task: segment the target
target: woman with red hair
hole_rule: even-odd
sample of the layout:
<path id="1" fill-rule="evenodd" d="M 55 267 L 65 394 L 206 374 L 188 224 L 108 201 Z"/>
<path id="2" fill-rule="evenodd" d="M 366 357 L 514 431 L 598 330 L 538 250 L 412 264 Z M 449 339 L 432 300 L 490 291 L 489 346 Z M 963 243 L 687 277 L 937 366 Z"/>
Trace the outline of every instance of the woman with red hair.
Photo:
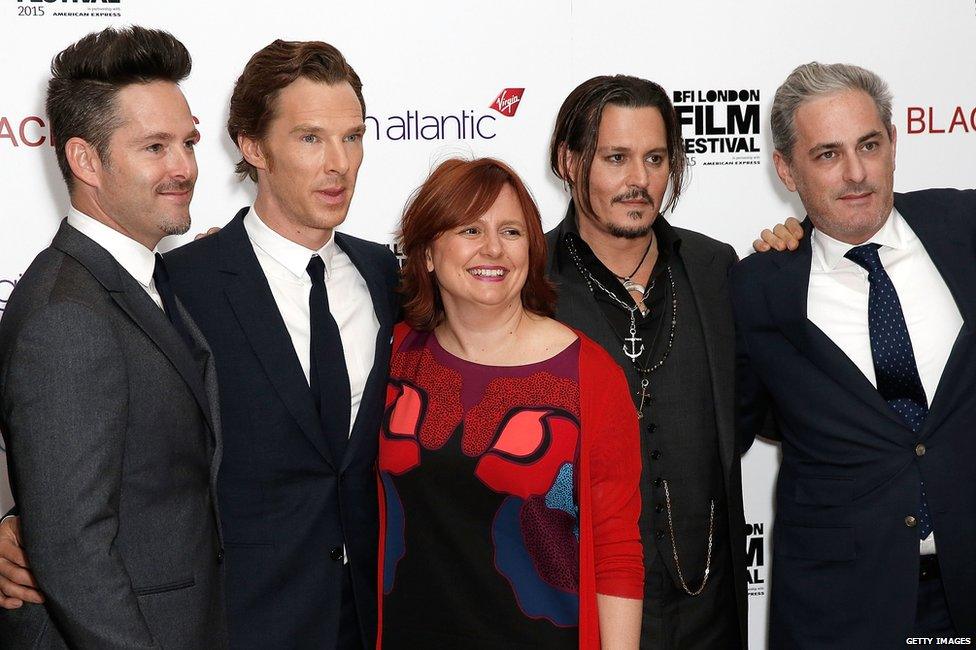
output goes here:
<path id="1" fill-rule="evenodd" d="M 444 161 L 417 192 L 402 219 L 401 242 L 406 257 L 402 286 L 406 322 L 397 326 L 378 458 L 381 518 L 378 646 L 384 648 L 638 648 L 644 575 L 638 526 L 640 465 L 637 416 L 622 371 L 600 346 L 551 318 L 556 293 L 545 277 L 545 244 L 539 213 L 524 184 L 508 166 L 494 159 Z"/>

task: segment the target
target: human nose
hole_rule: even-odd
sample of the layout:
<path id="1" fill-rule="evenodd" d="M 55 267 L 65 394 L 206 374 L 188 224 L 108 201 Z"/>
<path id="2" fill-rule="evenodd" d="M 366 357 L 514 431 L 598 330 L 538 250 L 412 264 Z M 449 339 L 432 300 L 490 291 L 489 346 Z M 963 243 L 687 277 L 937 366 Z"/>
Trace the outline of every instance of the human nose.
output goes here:
<path id="1" fill-rule="evenodd" d="M 180 147 L 177 151 L 175 155 L 170 157 L 171 165 L 170 171 L 171 175 L 177 178 L 190 179 L 195 179 L 197 175 L 197 165 L 193 149 L 188 147 Z"/>
<path id="2" fill-rule="evenodd" d="M 649 175 L 645 164 L 642 159 L 635 158 L 630 161 L 627 170 L 627 185 L 645 188 L 649 181 Z"/>
<path id="3" fill-rule="evenodd" d="M 501 254 L 501 236 L 496 232 L 490 230 L 487 231 L 483 240 L 482 251 L 487 257 L 496 257 Z"/>
<path id="4" fill-rule="evenodd" d="M 326 172 L 340 175 L 344 175 L 349 169 L 349 157 L 342 143 L 336 142 L 331 142 L 326 148 L 324 165 Z"/>
<path id="5" fill-rule="evenodd" d="M 866 177 L 866 168 L 864 163 L 858 155 L 855 153 L 846 157 L 846 163 L 844 169 L 845 181 L 855 183 L 860 183 L 864 181 Z"/>

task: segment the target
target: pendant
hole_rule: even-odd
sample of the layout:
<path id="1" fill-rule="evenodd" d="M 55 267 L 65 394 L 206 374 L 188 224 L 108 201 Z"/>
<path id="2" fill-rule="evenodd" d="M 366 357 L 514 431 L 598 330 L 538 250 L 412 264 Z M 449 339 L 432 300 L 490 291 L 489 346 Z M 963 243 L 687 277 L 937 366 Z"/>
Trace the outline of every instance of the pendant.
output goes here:
<path id="1" fill-rule="evenodd" d="M 641 389 L 639 395 L 640 399 L 640 403 L 638 407 L 638 418 L 642 419 L 643 415 L 643 411 L 646 399 L 650 397 L 650 396 L 647 390 L 649 383 L 649 381 L 646 377 L 641 380 Z"/>
<path id="2" fill-rule="evenodd" d="M 634 310 L 631 310 L 630 315 L 631 319 L 630 330 L 630 336 L 624 339 L 625 343 L 623 347 L 624 352 L 632 361 L 636 361 L 644 351 L 644 346 L 641 337 L 636 336 L 636 326 L 634 314 Z M 640 346 L 639 350 L 637 349 L 638 343 Z"/>
<path id="3" fill-rule="evenodd" d="M 645 286 L 635 282 L 628 278 L 621 280 L 624 288 L 629 292 L 636 292 L 644 295 L 647 291 Z"/>

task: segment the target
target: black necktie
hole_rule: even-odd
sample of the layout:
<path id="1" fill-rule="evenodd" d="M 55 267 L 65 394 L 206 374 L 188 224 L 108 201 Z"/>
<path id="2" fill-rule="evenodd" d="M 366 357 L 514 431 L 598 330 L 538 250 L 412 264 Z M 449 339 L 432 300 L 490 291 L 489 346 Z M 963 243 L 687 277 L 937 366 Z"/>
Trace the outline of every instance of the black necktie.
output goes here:
<path id="1" fill-rule="evenodd" d="M 153 275 L 154 284 L 163 304 L 163 309 L 173 326 L 192 351 L 195 347 L 193 339 L 177 307 L 175 298 L 170 283 L 169 278 L 162 255 L 155 253 L 155 265 Z"/>
<path id="2" fill-rule="evenodd" d="M 318 410 L 323 431 L 332 450 L 337 464 L 343 457 L 349 435 L 351 400 L 349 379 L 339 329 L 330 311 L 328 296 L 324 280 L 325 264 L 319 255 L 314 255 L 306 268 L 312 283 L 309 300 L 310 312 L 310 339 L 311 345 L 310 388 Z"/>
<path id="3" fill-rule="evenodd" d="M 920 430 L 928 411 L 927 400 L 920 378 L 914 353 L 904 316 L 896 290 L 879 257 L 878 244 L 866 244 L 850 249 L 845 256 L 867 270 L 870 287 L 869 294 L 869 334 L 878 390 L 891 407 L 909 426 L 915 434 Z M 925 539 L 932 530 L 932 522 L 924 490 L 924 483 L 920 483 L 921 498 L 918 515 L 918 526 L 920 538 Z"/>

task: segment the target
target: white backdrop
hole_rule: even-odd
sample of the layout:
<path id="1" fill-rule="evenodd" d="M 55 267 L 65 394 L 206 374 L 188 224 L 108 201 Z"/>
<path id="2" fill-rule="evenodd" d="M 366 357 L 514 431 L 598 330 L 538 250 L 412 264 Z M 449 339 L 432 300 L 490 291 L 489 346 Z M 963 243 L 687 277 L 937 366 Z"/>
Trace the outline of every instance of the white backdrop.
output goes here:
<path id="1" fill-rule="evenodd" d="M 193 204 L 193 233 L 223 223 L 251 200 L 251 188 L 231 174 L 236 153 L 223 128 L 232 84 L 250 55 L 275 38 L 328 41 L 341 49 L 362 77 L 369 116 L 365 160 L 345 231 L 388 243 L 406 198 L 438 161 L 455 154 L 497 156 L 512 164 L 533 190 L 548 229 L 563 215 L 567 196 L 547 168 L 546 149 L 555 114 L 563 98 L 581 81 L 597 74 L 626 73 L 653 79 L 680 96 L 686 137 L 697 142 L 688 186 L 671 221 L 729 242 L 744 256 L 759 229 L 803 211 L 797 199 L 781 189 L 772 165 L 767 113 L 774 90 L 795 65 L 812 60 L 858 63 L 887 78 L 895 94 L 894 120 L 898 133 L 897 191 L 936 186 L 972 187 L 976 170 L 976 72 L 971 45 L 976 35 L 976 0 L 930 2 L 881 0 L 801 2 L 785 0 L 670 2 L 598 0 L 496 0 L 479 4 L 442 0 L 412 3 L 207 0 L 0 0 L 0 315 L 13 287 L 34 256 L 48 244 L 67 205 L 43 116 L 43 94 L 52 55 L 86 33 L 111 25 L 135 23 L 169 30 L 186 44 L 194 59 L 193 74 L 183 85 L 203 137 L 198 149 L 200 175 Z M 778 462 L 776 446 L 758 442 L 743 460 L 746 521 L 750 523 L 750 634 L 754 648 L 764 648 L 772 488 Z M 467 137 L 459 138 L 450 119 L 445 133 L 402 131 L 403 122 L 432 123 L 423 116 L 454 116 L 469 125 Z M 525 89 L 512 117 L 489 108 L 504 89 Z M 0 508 L 12 503 L 0 466 Z M 711 153 L 707 149 L 724 146 L 739 151 Z M 470 135 L 470 124 L 480 125 L 481 132 Z"/>

